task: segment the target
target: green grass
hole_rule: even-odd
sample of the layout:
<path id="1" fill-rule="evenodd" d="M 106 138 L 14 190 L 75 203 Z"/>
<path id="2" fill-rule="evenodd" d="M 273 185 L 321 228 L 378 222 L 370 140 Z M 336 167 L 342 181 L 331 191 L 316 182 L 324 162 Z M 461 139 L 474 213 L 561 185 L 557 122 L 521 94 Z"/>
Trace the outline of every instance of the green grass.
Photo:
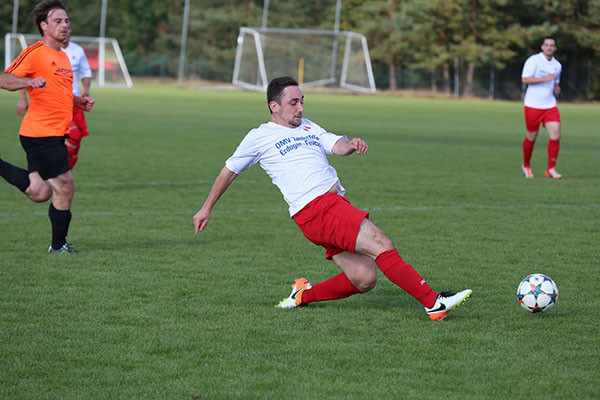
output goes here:
<path id="1" fill-rule="evenodd" d="M 372 220 L 393 240 L 405 260 L 413 265 L 436 290 L 473 288 L 473 297 L 441 323 L 430 322 L 419 303 L 381 276 L 377 287 L 367 294 L 290 311 L 272 307 L 289 292 L 292 280 L 304 275 L 315 284 L 337 273 L 336 266 L 324 259 L 324 251 L 308 242 L 290 219 L 282 197 L 258 165 L 241 175 L 220 201 L 205 232 L 195 237 L 191 217 L 201 206 L 217 173 L 247 131 L 269 118 L 263 93 L 190 91 L 142 85 L 133 90 L 93 90 L 98 105 L 88 116 L 91 137 L 85 139 L 74 175 L 76 190 L 69 241 L 85 254 L 53 257 L 45 253 L 51 237 L 46 204 L 31 204 L 16 188 L 0 181 L 0 399 L 91 399 L 140 398 L 165 399 L 451 399 L 512 398 L 593 399 L 600 398 L 600 181 L 600 106 L 591 104 L 560 104 L 564 128 L 558 169 L 566 178 L 559 182 L 544 178 L 546 131 L 541 131 L 532 165 L 536 179 L 524 180 L 519 169 L 524 131 L 522 104 L 511 102 L 459 101 L 306 94 L 305 115 L 333 132 L 364 138 L 370 146 L 367 156 L 331 157 L 353 204 L 370 212 Z M 523 312 L 516 299 L 516 287 L 525 274 L 542 272 L 555 279 L 561 294 L 557 305 L 549 314 L 533 315 Z M 0 151 L 4 159 L 24 167 L 26 161 L 17 138 L 16 93 L 0 92 Z"/>

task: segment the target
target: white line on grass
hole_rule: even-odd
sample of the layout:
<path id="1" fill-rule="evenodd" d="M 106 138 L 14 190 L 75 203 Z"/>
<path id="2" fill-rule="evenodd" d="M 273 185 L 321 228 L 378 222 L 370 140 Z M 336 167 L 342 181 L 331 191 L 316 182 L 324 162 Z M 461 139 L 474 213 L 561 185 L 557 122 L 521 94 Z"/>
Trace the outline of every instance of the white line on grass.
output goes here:
<path id="1" fill-rule="evenodd" d="M 88 182 L 76 183 L 76 187 L 93 187 L 97 188 L 106 187 L 124 187 L 147 186 L 184 186 L 202 184 L 212 184 L 215 180 L 194 180 L 192 181 L 161 181 L 139 182 L 134 183 L 130 182 Z M 249 184 L 255 184 L 259 182 L 255 180 L 236 180 L 236 183 Z"/>
<path id="2" fill-rule="evenodd" d="M 560 204 L 514 205 L 504 205 L 500 206 L 488 205 L 461 205 L 439 206 L 389 206 L 360 208 L 369 212 L 378 211 L 396 212 L 401 211 L 421 211 L 425 212 L 430 211 L 459 210 L 511 210 L 534 209 L 591 209 L 600 208 L 600 204 L 591 203 L 578 205 L 570 204 Z M 153 216 L 186 215 L 193 216 L 197 210 L 150 211 L 124 211 L 83 211 L 75 213 L 78 216 L 87 217 L 110 217 L 133 216 Z M 264 209 L 258 209 L 251 208 L 247 209 L 223 210 L 215 210 L 212 214 L 230 214 L 253 213 L 272 213 L 274 208 Z M 12 212 L 6 212 L 0 213 L 0 217 L 42 216 L 47 217 L 47 211 L 41 211 L 32 213 Z M 286 210 L 282 208 L 280 212 L 285 213 Z"/>

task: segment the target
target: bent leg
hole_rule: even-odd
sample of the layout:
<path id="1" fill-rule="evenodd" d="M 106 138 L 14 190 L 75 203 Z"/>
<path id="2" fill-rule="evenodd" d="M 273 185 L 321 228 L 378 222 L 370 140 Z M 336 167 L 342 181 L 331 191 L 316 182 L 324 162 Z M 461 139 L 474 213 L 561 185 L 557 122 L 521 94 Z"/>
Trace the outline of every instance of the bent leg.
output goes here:
<path id="1" fill-rule="evenodd" d="M 42 179 L 38 172 L 34 171 L 28 175 L 30 183 L 28 187 L 25 191 L 25 193 L 32 201 L 37 202 L 44 202 L 48 200 L 52 196 L 52 191 L 51 187 L 48 182 Z"/>
<path id="2" fill-rule="evenodd" d="M 432 307 L 435 303 L 435 299 L 437 295 L 420 275 L 412 266 L 404 262 L 388 237 L 368 219 L 364 219 L 360 227 L 356 243 L 356 252 L 364 254 L 375 260 L 377 265 L 387 278 L 418 300 L 424 307 Z"/>
<path id="3" fill-rule="evenodd" d="M 5 161 L 0 158 L 0 175 L 10 184 L 18 188 L 21 192 L 25 193 L 30 184 L 28 176 L 29 174 L 27 170 L 13 165 Z"/>
<path id="4" fill-rule="evenodd" d="M 374 288 L 377 282 L 377 274 L 375 265 L 372 259 L 361 254 L 351 253 L 346 251 L 333 256 L 332 259 L 352 284 L 354 286 L 362 293 L 366 292 Z"/>

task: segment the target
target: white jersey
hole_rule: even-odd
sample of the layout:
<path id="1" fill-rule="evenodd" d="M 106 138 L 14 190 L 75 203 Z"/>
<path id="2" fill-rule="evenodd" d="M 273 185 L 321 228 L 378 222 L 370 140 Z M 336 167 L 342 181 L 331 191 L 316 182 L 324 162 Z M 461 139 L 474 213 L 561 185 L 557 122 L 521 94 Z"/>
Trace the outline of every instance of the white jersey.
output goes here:
<path id="1" fill-rule="evenodd" d="M 543 51 L 539 53 L 531 56 L 525 62 L 522 73 L 522 78 L 531 77 L 541 78 L 549 74 L 553 74 L 556 76 L 555 80 L 548 82 L 543 82 L 535 84 L 529 84 L 524 97 L 524 106 L 540 109 L 547 109 L 555 107 L 557 103 L 554 94 L 554 85 L 559 83 L 562 66 L 553 56 L 550 61 L 544 56 Z"/>
<path id="2" fill-rule="evenodd" d="M 289 206 L 290 217 L 294 215 L 315 198 L 327 192 L 336 183 L 338 188 L 338 194 L 345 195 L 345 189 L 341 186 L 335 169 L 329 165 L 326 155 L 332 153 L 332 148 L 338 140 L 347 138 L 326 131 L 316 124 L 306 119 L 302 119 L 300 126 L 296 128 L 290 128 L 271 122 L 266 123 L 248 132 L 234 153 L 226 162 L 226 167 L 234 173 L 239 174 L 258 162 L 271 178 L 273 183 L 278 187 Z"/>
<path id="3" fill-rule="evenodd" d="M 70 41 L 67 48 L 61 48 L 68 56 L 70 60 L 72 68 L 73 74 L 73 93 L 75 96 L 79 96 L 80 92 L 79 90 L 78 81 L 84 78 L 92 78 L 92 73 L 89 64 L 84 51 L 82 47 Z"/>

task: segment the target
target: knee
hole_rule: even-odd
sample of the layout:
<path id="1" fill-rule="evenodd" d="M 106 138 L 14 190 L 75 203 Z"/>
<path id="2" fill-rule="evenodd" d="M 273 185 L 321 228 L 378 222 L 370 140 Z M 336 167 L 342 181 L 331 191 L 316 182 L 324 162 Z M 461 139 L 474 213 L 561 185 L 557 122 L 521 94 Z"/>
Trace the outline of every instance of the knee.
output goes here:
<path id="1" fill-rule="evenodd" d="M 43 184 L 31 184 L 25 193 L 29 198 L 31 200 L 35 202 L 44 202 L 50 199 L 52 194 L 52 190 L 47 185 Z"/>
<path id="2" fill-rule="evenodd" d="M 72 178 L 68 177 L 62 177 L 59 182 L 60 183 L 58 189 L 54 195 L 66 200 L 71 201 L 74 195 L 74 187 Z"/>
<path id="3" fill-rule="evenodd" d="M 377 250 L 376 255 L 378 255 L 384 252 L 391 250 L 395 248 L 393 242 L 383 233 L 377 237 L 376 240 L 377 246 Z"/>
<path id="4" fill-rule="evenodd" d="M 377 282 L 377 273 L 375 269 L 371 271 L 364 271 L 361 275 L 357 277 L 353 283 L 358 290 L 362 293 L 367 292 L 371 290 L 376 286 Z"/>

